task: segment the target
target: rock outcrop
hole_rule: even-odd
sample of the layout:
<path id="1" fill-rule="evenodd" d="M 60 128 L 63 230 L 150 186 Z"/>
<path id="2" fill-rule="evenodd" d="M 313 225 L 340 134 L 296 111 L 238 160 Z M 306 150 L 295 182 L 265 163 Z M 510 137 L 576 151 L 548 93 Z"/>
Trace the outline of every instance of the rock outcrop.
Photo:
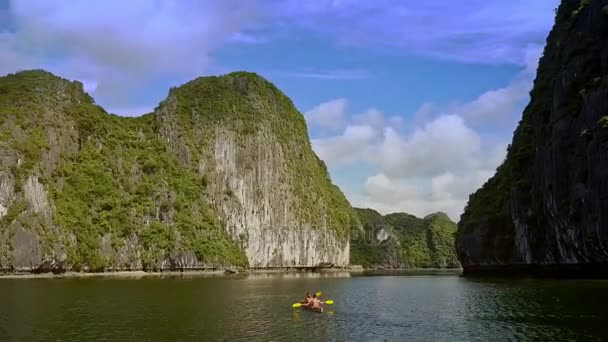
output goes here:
<path id="1" fill-rule="evenodd" d="M 466 275 L 490 273 L 567 276 L 608 276 L 608 0 L 563 0 L 556 14 L 555 25 L 548 37 L 544 53 L 541 57 L 529 103 L 516 130 L 505 161 L 489 181 L 471 197 L 459 224 L 457 251 Z"/>
<path id="2" fill-rule="evenodd" d="M 357 264 L 367 268 L 383 268 L 387 269 L 404 268 L 459 268 L 459 264 L 455 252 L 454 235 L 456 231 L 456 225 L 445 213 L 437 213 L 429 215 L 421 219 L 407 213 L 393 213 L 384 216 L 372 209 L 356 209 L 364 229 L 351 232 L 351 264 Z"/>
<path id="3" fill-rule="evenodd" d="M 340 190 L 332 184 L 325 165 L 312 151 L 303 117 L 288 98 L 273 85 L 256 74 L 238 72 L 218 77 L 203 77 L 170 90 L 169 95 L 153 112 L 137 118 L 124 118 L 106 113 L 84 92 L 80 83 L 67 81 L 44 71 L 33 70 L 0 77 L 0 264 L 0 269 L 6 271 L 29 271 L 180 270 L 239 266 L 257 268 L 347 266 L 349 259 L 349 233 L 360 226 L 357 216 Z"/>

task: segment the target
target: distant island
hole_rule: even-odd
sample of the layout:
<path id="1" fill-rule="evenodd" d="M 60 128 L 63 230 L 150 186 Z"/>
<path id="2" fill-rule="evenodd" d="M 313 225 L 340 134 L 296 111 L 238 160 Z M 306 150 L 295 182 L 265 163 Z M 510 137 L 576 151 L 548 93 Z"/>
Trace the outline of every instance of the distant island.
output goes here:
<path id="1" fill-rule="evenodd" d="M 351 251 L 350 258 L 351 264 L 358 264 L 365 268 L 376 269 L 447 268 L 460 268 L 454 247 L 457 227 L 445 213 L 437 213 L 421 218 L 405 213 L 393 213 L 384 216 L 372 209 L 364 209 L 356 208 L 363 227 L 360 231 L 351 232 Z"/>

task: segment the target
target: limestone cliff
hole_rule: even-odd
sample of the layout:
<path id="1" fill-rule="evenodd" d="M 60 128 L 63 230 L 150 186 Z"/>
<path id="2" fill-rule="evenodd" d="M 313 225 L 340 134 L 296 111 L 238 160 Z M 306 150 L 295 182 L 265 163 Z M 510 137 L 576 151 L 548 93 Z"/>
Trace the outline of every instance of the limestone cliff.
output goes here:
<path id="1" fill-rule="evenodd" d="M 363 227 L 362 231 L 353 231 L 351 237 L 351 264 L 359 264 L 367 268 L 458 268 L 459 264 L 455 254 L 454 243 L 454 235 L 456 231 L 456 225 L 445 213 L 436 213 L 420 218 L 404 213 L 394 213 L 383 216 L 372 209 L 357 209 L 356 209 Z"/>
<path id="2" fill-rule="evenodd" d="M 332 184 L 324 164 L 312 151 L 303 117 L 284 94 L 258 75 L 241 72 L 218 77 L 204 77 L 170 90 L 169 95 L 152 113 L 136 118 L 124 118 L 106 113 L 84 92 L 80 83 L 68 81 L 38 69 L 0 77 L 0 269 L 16 271 L 200 269 L 228 266 L 271 267 L 307 266 L 345 266 L 349 259 L 349 235 L 351 228 L 359 225 L 356 215 L 339 189 Z"/>
<path id="3" fill-rule="evenodd" d="M 471 197 L 459 224 L 457 251 L 466 275 L 488 272 L 540 275 L 544 274 L 581 276 L 590 275 L 608 275 L 608 0 L 563 0 L 556 14 L 555 25 L 548 37 L 544 53 L 540 61 L 530 101 L 515 132 L 506 160 L 497 170 L 496 174 Z"/>

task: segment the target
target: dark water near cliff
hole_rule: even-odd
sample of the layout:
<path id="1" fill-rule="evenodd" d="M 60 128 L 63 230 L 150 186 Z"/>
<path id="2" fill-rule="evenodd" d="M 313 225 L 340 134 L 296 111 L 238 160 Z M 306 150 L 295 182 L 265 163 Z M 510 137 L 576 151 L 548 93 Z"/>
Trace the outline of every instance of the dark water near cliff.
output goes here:
<path id="1" fill-rule="evenodd" d="M 465 279 L 454 275 L 409 275 L 402 276 L 326 276 L 266 275 L 243 278 L 185 278 L 109 279 L 0 279 L 0 340 L 99 341 L 163 341 L 254 340 L 295 341 L 299 340 L 418 341 L 595 340 L 608 338 L 608 281 L 578 281 Z M 334 299 L 335 305 L 326 307 L 326 313 L 320 314 L 291 308 L 291 304 L 307 291 L 324 290 L 324 297 Z"/>

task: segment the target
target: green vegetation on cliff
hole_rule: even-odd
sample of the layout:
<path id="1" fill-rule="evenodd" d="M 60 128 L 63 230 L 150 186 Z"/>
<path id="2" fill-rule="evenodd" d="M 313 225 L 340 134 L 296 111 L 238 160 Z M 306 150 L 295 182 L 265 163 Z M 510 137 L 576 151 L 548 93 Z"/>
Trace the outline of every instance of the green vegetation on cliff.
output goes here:
<path id="1" fill-rule="evenodd" d="M 340 190 L 332 184 L 324 164 L 312 151 L 303 118 L 288 98 L 269 82 L 254 74 L 240 72 L 218 77 L 203 77 L 171 90 L 168 99 L 162 102 L 154 113 L 135 118 L 126 118 L 108 114 L 83 91 L 81 83 L 66 81 L 43 70 L 21 72 L 0 78 L 0 202 L 7 209 L 0 213 L 0 269 L 25 268 L 89 270 L 126 269 L 175 269 L 249 265 L 241 242 L 229 235 L 224 226 L 224 219 L 215 204 L 222 202 L 209 191 L 209 173 L 201 169 L 212 161 L 212 139 L 218 130 L 234 131 L 237 137 L 244 137 L 263 130 L 267 136 L 278 141 L 283 148 L 287 174 L 282 175 L 296 194 L 294 202 L 301 222 L 315 226 L 325 223 L 340 236 L 346 236 L 351 228 L 359 225 L 356 215 Z M 233 189 L 225 188 L 223 196 L 234 197 Z M 239 162 L 254 164 L 245 154 Z"/>
<path id="2" fill-rule="evenodd" d="M 399 267 L 401 263 L 398 247 L 398 242 L 392 234 L 392 227 L 386 224 L 381 214 L 372 209 L 363 209 L 355 208 L 363 227 L 363 231 L 355 231 L 351 232 L 350 261 L 351 264 L 361 265 L 366 268 L 378 265 L 383 265 L 395 267 Z M 380 241 L 375 237 L 382 229 L 386 234 L 386 239 Z"/>
<path id="3" fill-rule="evenodd" d="M 442 213 L 431 214 L 422 219 L 406 213 L 394 213 L 383 216 L 372 209 L 356 209 L 364 228 L 364 232 L 358 235 L 354 234 L 351 240 L 351 263 L 371 267 L 377 266 L 390 267 L 425 268 L 433 267 L 446 268 L 458 267 L 454 244 L 454 235 L 456 231 L 456 224 L 450 220 L 448 216 Z"/>
<path id="4" fill-rule="evenodd" d="M 22 226 L 35 226 L 45 246 L 44 252 L 51 254 L 52 245 L 66 241 L 67 259 L 73 269 L 78 270 L 85 266 L 92 270 L 102 270 L 108 268 L 127 268 L 141 259 L 144 269 L 158 269 L 169 254 L 191 250 L 202 263 L 246 266 L 245 255 L 222 229 L 215 215 L 205 200 L 203 182 L 193 173 L 178 167 L 175 158 L 164 143 L 153 130 L 153 121 L 150 115 L 134 118 L 125 118 L 109 115 L 82 92 L 80 84 L 59 79 L 48 73 L 40 71 L 31 71 L 0 78 L 0 87 L 3 121 L 15 123 L 3 126 L 4 130 L 13 130 L 13 137 L 9 142 L 24 159 L 23 164 L 12 166 L 19 185 L 32 173 L 45 184 L 55 207 L 52 223 L 63 229 L 57 232 L 33 219 L 21 221 Z M 73 123 L 76 151 L 53 165 L 44 159 L 41 152 L 49 148 L 50 127 L 56 127 L 60 133 L 69 133 L 68 125 Z M 142 246 L 138 253 L 131 253 L 122 260 L 116 260 L 114 254 L 103 249 L 122 250 L 131 238 L 137 238 Z M 42 116 L 45 111 L 61 111 L 65 118 L 54 114 Z M 68 102 L 54 102 L 63 95 Z M 107 247 L 102 246 L 104 236 L 108 236 Z M 11 217 L 7 215 L 4 223 L 10 223 Z M 21 189 L 16 187 L 18 197 Z M 5 224 L 2 229 L 10 228 Z"/>

